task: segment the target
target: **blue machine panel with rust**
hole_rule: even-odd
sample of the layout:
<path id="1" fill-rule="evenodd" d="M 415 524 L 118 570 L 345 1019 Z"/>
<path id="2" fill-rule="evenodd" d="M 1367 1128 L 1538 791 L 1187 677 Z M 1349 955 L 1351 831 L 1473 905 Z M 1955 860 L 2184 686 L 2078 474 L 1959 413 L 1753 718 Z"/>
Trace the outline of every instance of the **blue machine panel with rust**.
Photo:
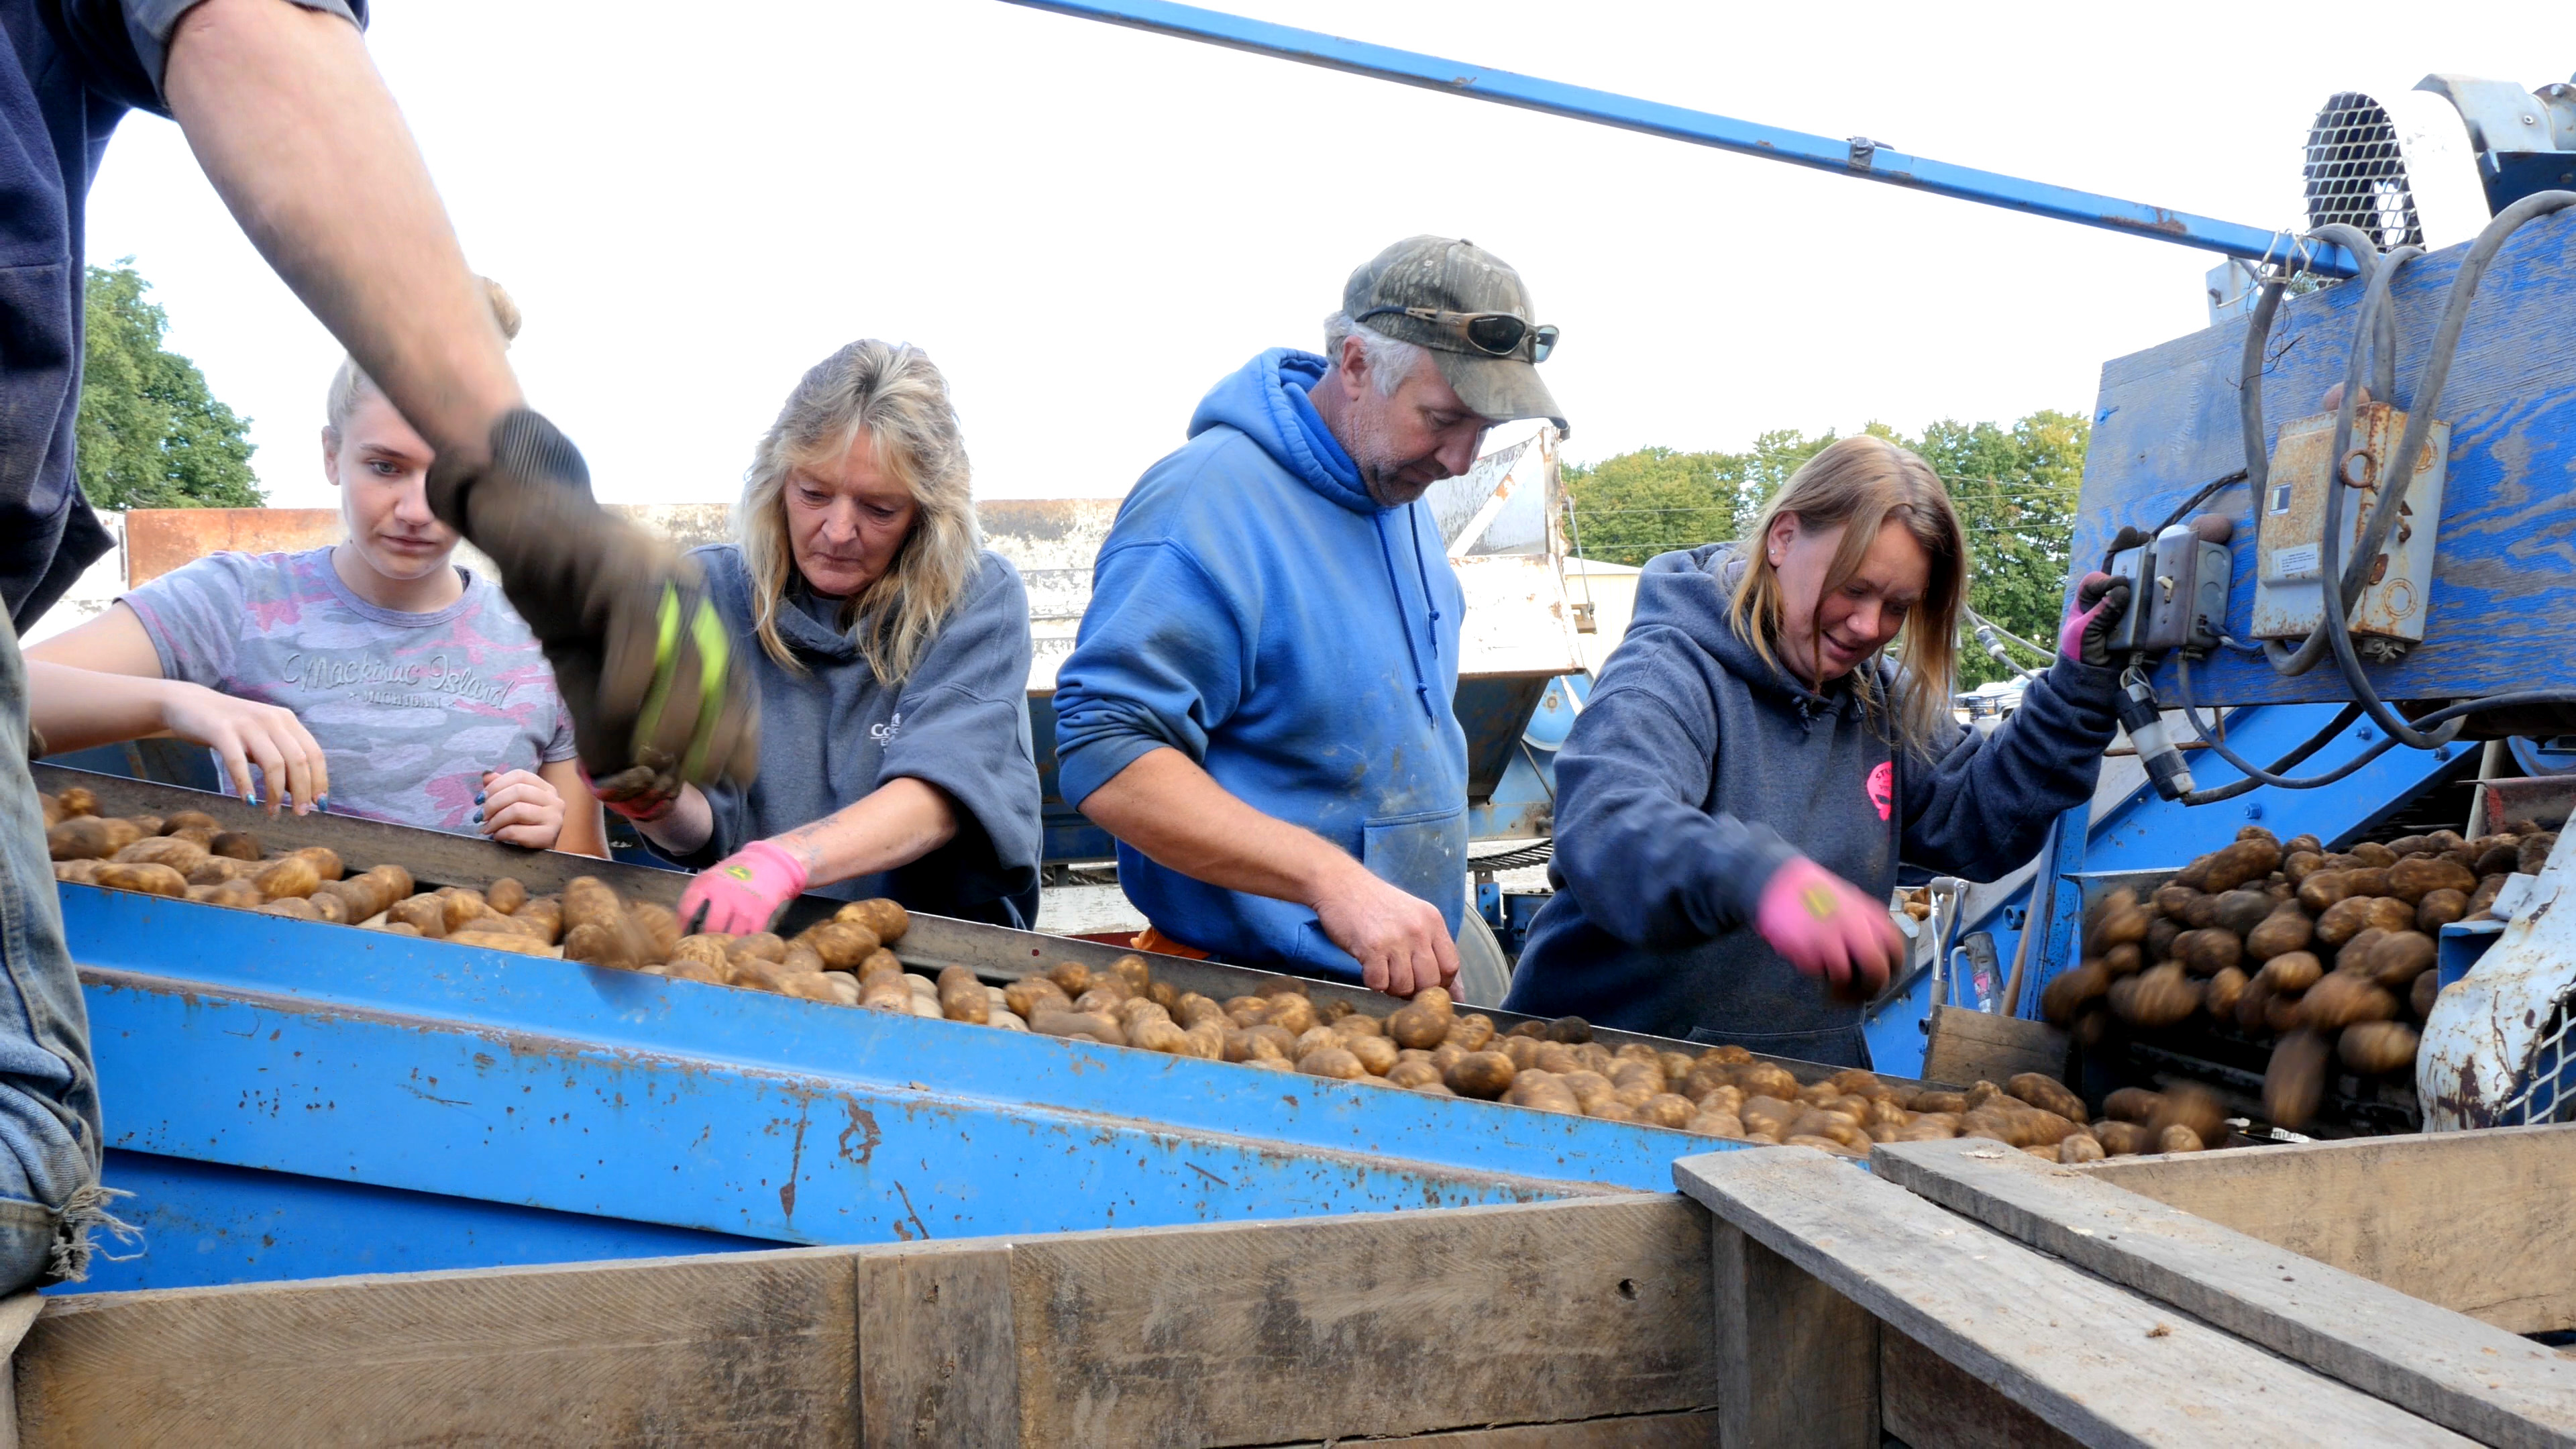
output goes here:
<path id="1" fill-rule="evenodd" d="M 2477 291 L 2436 415 L 2453 425 L 2427 636 L 2404 662 L 2372 669 L 2376 690 L 2388 700 L 2466 697 L 2504 689 L 2576 685 L 2576 657 L 2563 646 L 2576 621 L 2564 582 L 2576 559 L 2576 371 L 2567 366 L 2568 338 L 2576 333 L 2576 210 L 2527 223 L 2508 240 Z M 2150 528 L 2200 488 L 2243 467 L 2237 376 L 2247 321 L 2241 317 L 2105 365 L 2073 542 L 2078 567 L 2092 568 L 2122 525 Z M 2343 376 L 2362 288 L 2339 286 L 2284 302 L 2271 339 L 2263 398 L 2268 446 L 2283 423 L 2319 412 L 2323 393 Z M 2410 407 L 2464 244 L 2406 264 L 2391 291 L 2401 344 L 2396 403 Z M 2350 697 L 2332 664 L 2286 679 L 2259 658 L 2223 651 L 2193 671 L 2195 695 L 2205 703 L 2340 702 Z M 2229 625 L 2241 638 L 2250 625 L 2256 533 L 2248 490 L 2238 483 L 2202 506 L 2237 519 Z M 2169 662 L 2155 683 L 2168 705 L 2178 700 Z"/>
<path id="2" fill-rule="evenodd" d="M 1712 1144 L 1684 1134 L 882 1013 L 67 884 L 61 894 L 75 958 L 82 963 L 109 1123 L 110 1182 L 139 1194 L 127 1207 L 152 1236 L 142 1257 L 101 1267 L 93 1287 L 169 1286 L 346 1272 L 673 1252 L 687 1245 L 844 1243 L 1293 1216 L 1538 1199 L 1598 1186 L 1665 1191 L 1672 1159 Z"/>

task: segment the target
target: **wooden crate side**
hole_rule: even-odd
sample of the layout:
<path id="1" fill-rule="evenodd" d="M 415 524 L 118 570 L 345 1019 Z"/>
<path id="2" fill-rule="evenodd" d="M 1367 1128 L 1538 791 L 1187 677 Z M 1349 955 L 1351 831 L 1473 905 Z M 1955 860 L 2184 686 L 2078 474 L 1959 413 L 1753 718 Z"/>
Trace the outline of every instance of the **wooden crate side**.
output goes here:
<path id="1" fill-rule="evenodd" d="M 1910 1337 L 1882 1324 L 1879 1330 L 1881 1417 L 1886 1434 L 1912 1449 L 2076 1449 L 2079 1443 Z"/>
<path id="2" fill-rule="evenodd" d="M 857 1260 L 861 1442 L 871 1449 L 1000 1449 L 1020 1442 L 1010 1243 L 990 1239 L 863 1250 Z"/>
<path id="3" fill-rule="evenodd" d="M 17 1352 L 18 1428 L 29 1446 L 530 1443 L 585 1445 L 850 1443 L 857 1437 L 853 1270 L 848 1250 L 802 1250 L 54 1298 Z"/>
<path id="4" fill-rule="evenodd" d="M 1871 1162 L 1881 1177 L 2011 1236 L 2310 1366 L 2367 1393 L 2487 1443 L 2538 1448 L 2576 1443 L 2576 1363 L 2514 1334 L 2208 1221 L 2087 1174 L 2046 1164 L 1998 1143 L 1961 1140 L 1881 1145 Z"/>
<path id="5" fill-rule="evenodd" d="M 2549 1205 L 2576 1201 L 2576 1124 L 2289 1145 L 2263 1149 L 2108 1161 L 2081 1170 L 2215 1223 L 2518 1334 L 2576 1329 L 2576 1255 L 2566 1254 L 2564 1215 Z"/>
<path id="6" fill-rule="evenodd" d="M 1724 1449 L 1839 1449 L 1843 1446 L 1875 1446 L 1881 1442 L 1878 1325 L 1874 1317 L 1812 1275 L 1753 1239 L 1734 1223 L 1710 1219 L 1713 1332 L 1718 1367 L 1719 1442 Z"/>
<path id="7" fill-rule="evenodd" d="M 1922 1075 L 1925 1079 L 1965 1086 L 1983 1079 L 2001 1084 L 2018 1073 L 2035 1071 L 2059 1078 L 2065 1077 L 2069 1042 L 2064 1032 L 2040 1022 L 1949 1006 L 1936 1006 L 1930 1017 Z"/>
<path id="8" fill-rule="evenodd" d="M 1393 1439 L 1368 1439 L 1364 1446 L 1354 1440 L 1308 1441 L 1275 1449 L 1706 1449 L 1716 1443 L 1716 1415 L 1705 1412 L 1622 1416 L 1569 1423 L 1506 1426 L 1445 1431 Z"/>
<path id="9" fill-rule="evenodd" d="M 1819 1151 L 1783 1147 L 1686 1157 L 1675 1164 L 1676 1181 L 1716 1215 L 2051 1426 L 2089 1445 L 2208 1443 L 2219 1425 L 2230 1443 L 2335 1446 L 2369 1443 L 2467 1444 L 2468 1440 L 2123 1288 L 2069 1266 Z"/>
<path id="10" fill-rule="evenodd" d="M 1705 1409 L 1715 1402 L 1706 1217 L 1683 1198 L 1645 1196 L 1191 1229 L 1068 1235 L 1014 1243 L 1012 1266 L 1022 1443 L 1048 1446 L 1270 1444 Z"/>

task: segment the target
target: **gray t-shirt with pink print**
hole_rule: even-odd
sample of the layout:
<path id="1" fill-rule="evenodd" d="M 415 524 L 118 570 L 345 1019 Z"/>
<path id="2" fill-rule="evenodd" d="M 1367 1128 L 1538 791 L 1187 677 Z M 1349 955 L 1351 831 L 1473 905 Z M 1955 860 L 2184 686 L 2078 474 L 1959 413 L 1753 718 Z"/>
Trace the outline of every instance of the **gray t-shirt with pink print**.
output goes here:
<path id="1" fill-rule="evenodd" d="M 466 588 L 457 602 L 435 612 L 411 613 L 371 606 L 347 588 L 325 548 L 298 553 L 208 555 L 124 595 L 154 644 L 165 677 L 291 709 L 326 753 L 330 811 L 467 834 L 484 772 L 536 768 L 575 756 L 572 726 L 540 647 L 493 583 L 460 569 Z"/>

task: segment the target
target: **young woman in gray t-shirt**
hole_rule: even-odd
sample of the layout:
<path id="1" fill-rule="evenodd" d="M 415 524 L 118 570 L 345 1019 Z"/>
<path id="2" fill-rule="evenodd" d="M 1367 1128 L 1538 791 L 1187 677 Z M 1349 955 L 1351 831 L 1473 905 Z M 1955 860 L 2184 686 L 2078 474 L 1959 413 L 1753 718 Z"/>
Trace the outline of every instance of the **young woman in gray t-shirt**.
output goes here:
<path id="1" fill-rule="evenodd" d="M 605 855 L 601 815 L 578 776 L 571 725 L 542 652 L 493 582 L 452 563 L 459 536 L 429 513 L 423 485 L 433 452 L 354 363 L 345 360 L 331 387 L 322 441 L 326 472 L 339 492 L 348 539 L 331 547 L 297 553 L 211 554 L 129 592 L 99 618 L 27 650 L 33 722 L 55 751 L 165 734 L 210 747 L 226 780 L 245 798 L 305 813 L 314 807 L 547 849 Z M 497 286 L 487 283 L 502 332 L 515 335 L 519 314 Z"/>

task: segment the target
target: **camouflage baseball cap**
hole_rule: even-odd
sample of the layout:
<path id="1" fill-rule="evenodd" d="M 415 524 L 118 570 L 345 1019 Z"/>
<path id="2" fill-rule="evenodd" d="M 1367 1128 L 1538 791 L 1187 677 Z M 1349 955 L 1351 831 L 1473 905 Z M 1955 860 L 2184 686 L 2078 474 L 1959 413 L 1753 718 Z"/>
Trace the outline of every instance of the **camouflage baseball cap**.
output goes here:
<path id="1" fill-rule="evenodd" d="M 1345 286 L 1344 309 L 1354 321 L 1384 335 L 1427 348 L 1441 373 L 1470 409 L 1494 421 L 1546 417 L 1562 432 L 1571 432 L 1562 412 L 1535 369 L 1557 338 L 1555 328 L 1537 325 L 1523 281 L 1512 267 L 1466 240 L 1423 235 L 1396 242 L 1353 272 Z"/>

